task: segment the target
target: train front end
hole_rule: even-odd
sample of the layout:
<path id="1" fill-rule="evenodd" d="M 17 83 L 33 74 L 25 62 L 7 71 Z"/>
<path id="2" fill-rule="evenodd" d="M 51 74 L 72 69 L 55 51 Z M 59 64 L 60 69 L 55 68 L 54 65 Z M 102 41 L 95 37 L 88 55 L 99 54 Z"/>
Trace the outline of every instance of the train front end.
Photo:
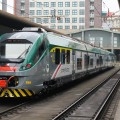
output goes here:
<path id="1" fill-rule="evenodd" d="M 33 96 L 38 89 L 32 84 L 38 84 L 35 79 L 36 78 L 37 69 L 35 66 L 35 52 L 37 48 L 38 45 L 41 44 L 42 40 L 39 38 L 41 38 L 39 33 L 34 32 L 16 32 L 12 33 L 7 33 L 1 36 L 0 39 L 0 96 L 1 98 L 6 97 L 28 97 Z M 39 89 L 42 89 L 42 86 L 39 86 Z"/>

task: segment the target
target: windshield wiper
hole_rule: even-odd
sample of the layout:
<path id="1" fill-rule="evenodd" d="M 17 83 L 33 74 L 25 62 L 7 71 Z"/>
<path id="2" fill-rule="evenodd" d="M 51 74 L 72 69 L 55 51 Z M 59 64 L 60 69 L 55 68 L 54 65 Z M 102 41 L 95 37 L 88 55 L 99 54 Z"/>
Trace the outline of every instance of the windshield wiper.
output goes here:
<path id="1" fill-rule="evenodd" d="M 28 52 L 31 45 L 21 53 L 19 57 L 18 55 L 18 58 L 19 60 L 24 53 L 26 55 Z"/>

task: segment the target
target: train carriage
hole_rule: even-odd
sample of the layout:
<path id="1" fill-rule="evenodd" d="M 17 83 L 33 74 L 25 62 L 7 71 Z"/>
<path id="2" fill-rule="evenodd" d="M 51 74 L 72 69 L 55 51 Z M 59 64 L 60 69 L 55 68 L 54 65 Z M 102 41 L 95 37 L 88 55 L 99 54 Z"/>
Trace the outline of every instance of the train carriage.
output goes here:
<path id="1" fill-rule="evenodd" d="M 0 86 L 1 90 L 0 93 L 0 97 L 27 97 L 35 95 L 41 93 L 42 90 L 48 90 L 53 87 L 57 87 L 65 83 L 82 77 L 86 75 L 92 74 L 101 70 L 106 69 L 115 65 L 115 55 L 112 53 L 97 47 L 91 45 L 63 35 L 50 32 L 43 31 L 43 29 L 39 28 L 38 29 L 34 28 L 33 29 L 29 28 L 25 28 L 21 31 L 19 31 L 5 34 L 0 37 Z"/>

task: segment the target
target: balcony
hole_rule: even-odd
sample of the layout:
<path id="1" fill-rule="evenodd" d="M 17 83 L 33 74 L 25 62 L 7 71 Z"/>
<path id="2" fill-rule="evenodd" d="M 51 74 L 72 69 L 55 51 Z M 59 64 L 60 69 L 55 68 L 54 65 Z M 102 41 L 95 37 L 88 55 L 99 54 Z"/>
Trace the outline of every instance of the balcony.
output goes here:
<path id="1" fill-rule="evenodd" d="M 90 10 L 94 10 L 94 6 L 90 6 Z"/>
<path id="2" fill-rule="evenodd" d="M 94 14 L 90 14 L 90 18 L 94 18 Z"/>
<path id="3" fill-rule="evenodd" d="M 94 22 L 90 22 L 90 26 L 94 26 Z"/>
<path id="4" fill-rule="evenodd" d="M 24 11 L 25 9 L 25 7 L 21 6 L 21 9 L 19 10 Z"/>

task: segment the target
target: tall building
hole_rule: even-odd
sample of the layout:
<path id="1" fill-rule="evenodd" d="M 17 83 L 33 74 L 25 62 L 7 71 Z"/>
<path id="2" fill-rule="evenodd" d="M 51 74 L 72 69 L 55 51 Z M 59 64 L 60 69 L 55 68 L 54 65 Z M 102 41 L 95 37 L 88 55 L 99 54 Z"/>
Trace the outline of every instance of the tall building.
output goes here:
<path id="1" fill-rule="evenodd" d="M 71 29 L 75 30 L 75 29 L 94 28 L 94 27 L 101 28 L 102 26 L 101 16 L 102 8 L 102 0 L 63 0 L 65 1 L 57 0 L 19 0 L 15 0 L 15 15 L 26 16 L 24 17 L 29 16 L 29 19 L 33 22 L 46 26 L 53 29 Z"/>
<path id="2" fill-rule="evenodd" d="M 29 0 L 14 0 L 14 13 L 15 15 L 20 16 L 27 17 L 28 19 L 29 15 Z"/>
<path id="3" fill-rule="evenodd" d="M 6 11 L 7 11 L 7 0 L 2 0 L 0 1 L 1 3 L 1 10 Z"/>

